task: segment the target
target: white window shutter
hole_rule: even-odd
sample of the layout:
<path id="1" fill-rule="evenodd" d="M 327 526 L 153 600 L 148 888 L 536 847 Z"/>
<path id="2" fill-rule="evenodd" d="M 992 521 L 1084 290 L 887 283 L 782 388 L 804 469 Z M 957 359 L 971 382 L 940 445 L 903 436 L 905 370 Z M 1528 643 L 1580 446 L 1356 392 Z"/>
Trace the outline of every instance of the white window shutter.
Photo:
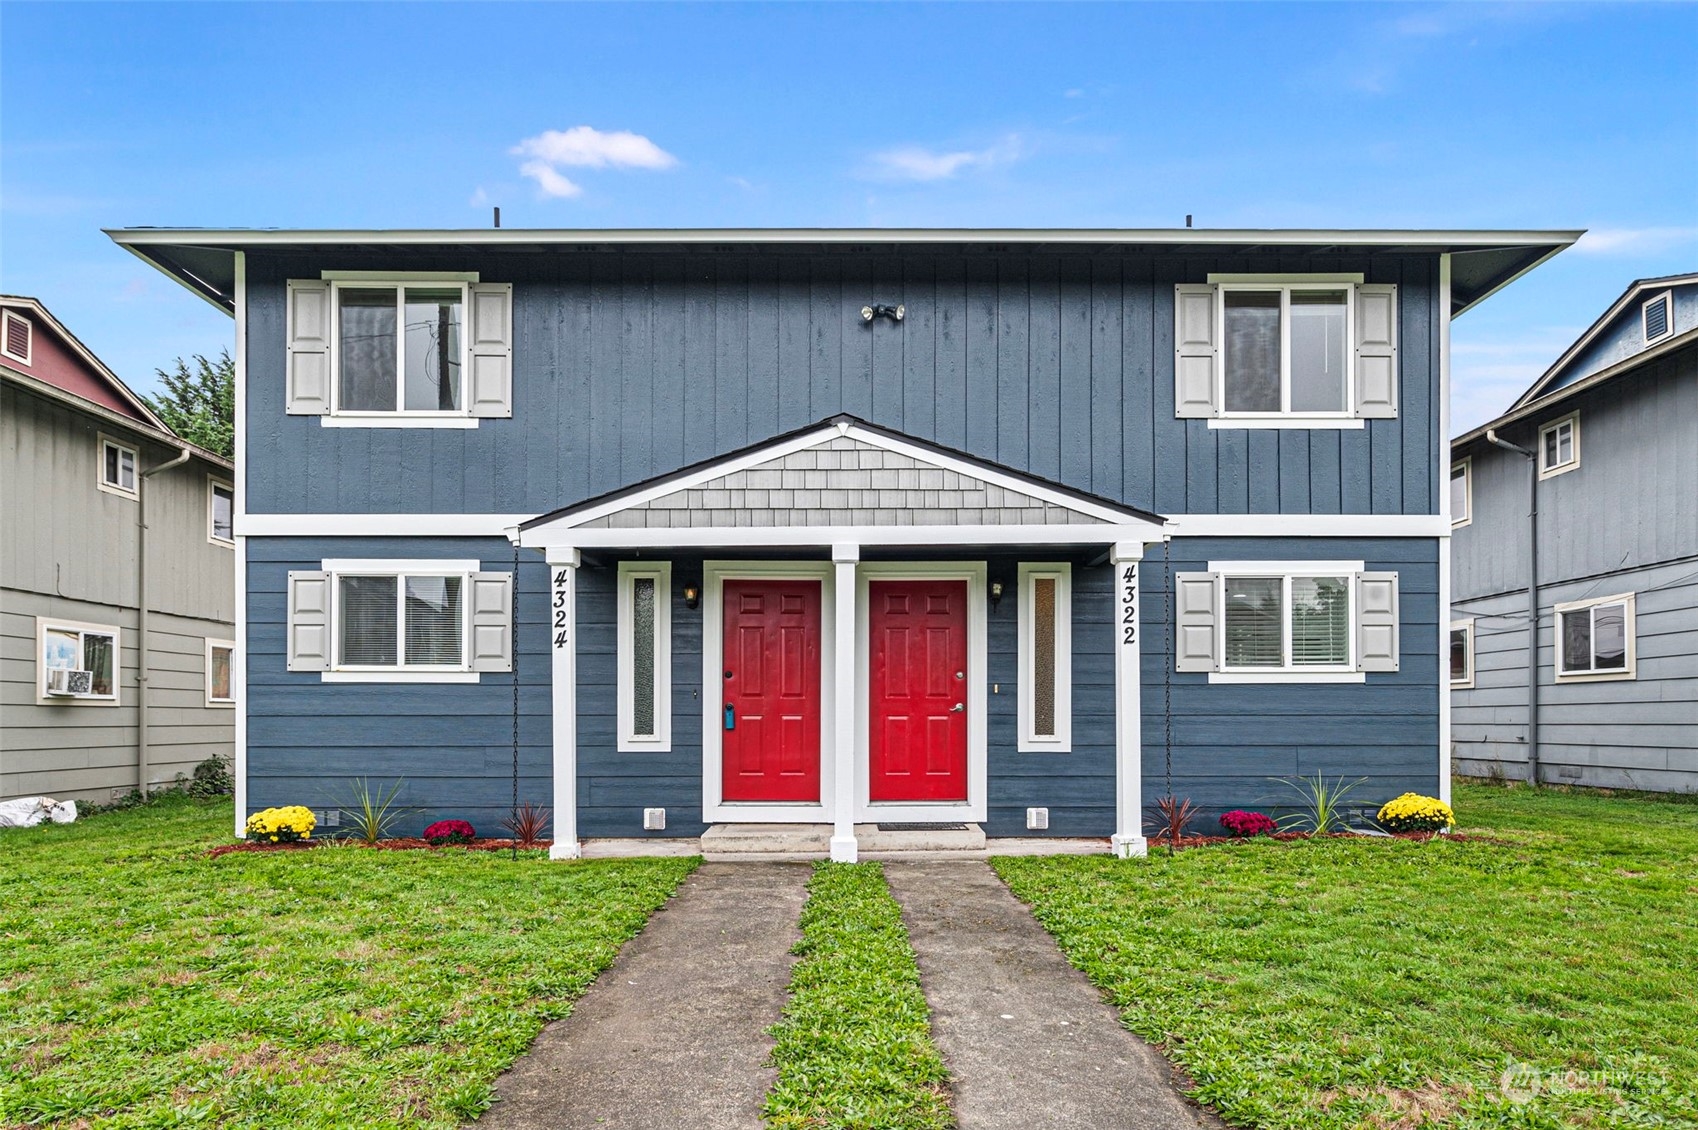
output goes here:
<path id="1" fill-rule="evenodd" d="M 291 571 L 288 576 L 287 625 L 287 670 L 308 672 L 329 670 L 330 662 L 330 616 L 329 611 L 330 579 L 328 573 L 313 571 Z"/>
<path id="2" fill-rule="evenodd" d="M 1220 335 L 1217 319 L 1217 287 L 1213 285 L 1181 284 L 1175 286 L 1175 408 L 1177 418 L 1211 418 L 1219 415 L 1217 370 L 1218 366 Z"/>
<path id="3" fill-rule="evenodd" d="M 1218 574 L 1210 572 L 1175 573 L 1176 612 L 1175 639 L 1176 647 L 1175 670 L 1180 672 L 1195 671 L 1206 672 L 1219 670 L 1219 658 L 1217 654 L 1218 624 Z"/>
<path id="4" fill-rule="evenodd" d="M 1398 360 L 1397 349 L 1397 286 L 1388 284 L 1357 285 L 1355 294 L 1356 310 L 1355 369 L 1356 415 L 1363 418 L 1396 418 L 1398 392 L 1397 385 Z"/>
<path id="5" fill-rule="evenodd" d="M 467 404 L 472 417 L 512 417 L 513 292 L 512 284 L 475 284 L 470 287 L 470 378 L 468 383 Z"/>
<path id="6" fill-rule="evenodd" d="M 286 320 L 287 345 L 286 410 L 287 414 L 324 415 L 330 410 L 330 366 L 332 329 L 331 287 L 328 282 L 292 280 L 287 283 Z"/>
<path id="7" fill-rule="evenodd" d="M 471 575 L 471 633 L 470 667 L 474 672 L 498 672 L 511 671 L 513 667 L 513 574 L 504 572 L 479 572 Z"/>
<path id="8" fill-rule="evenodd" d="M 1357 575 L 1358 614 L 1357 619 L 1358 663 L 1361 670 L 1369 672 L 1390 672 L 1399 670 L 1399 618 L 1398 575 L 1393 572 L 1364 572 Z"/>

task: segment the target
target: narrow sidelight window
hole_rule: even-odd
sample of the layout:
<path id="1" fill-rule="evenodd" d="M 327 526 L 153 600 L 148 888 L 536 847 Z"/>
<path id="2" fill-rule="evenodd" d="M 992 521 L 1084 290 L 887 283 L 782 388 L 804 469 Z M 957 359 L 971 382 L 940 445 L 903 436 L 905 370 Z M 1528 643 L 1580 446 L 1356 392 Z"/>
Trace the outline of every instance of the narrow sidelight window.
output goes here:
<path id="1" fill-rule="evenodd" d="M 1019 566 L 1019 678 L 1020 750 L 1063 752 L 1070 749 L 1071 667 L 1071 566 L 1067 564 L 1033 564 Z"/>
<path id="2" fill-rule="evenodd" d="M 621 562 L 618 583 L 618 674 L 619 748 L 623 751 L 670 749 L 670 563 Z"/>

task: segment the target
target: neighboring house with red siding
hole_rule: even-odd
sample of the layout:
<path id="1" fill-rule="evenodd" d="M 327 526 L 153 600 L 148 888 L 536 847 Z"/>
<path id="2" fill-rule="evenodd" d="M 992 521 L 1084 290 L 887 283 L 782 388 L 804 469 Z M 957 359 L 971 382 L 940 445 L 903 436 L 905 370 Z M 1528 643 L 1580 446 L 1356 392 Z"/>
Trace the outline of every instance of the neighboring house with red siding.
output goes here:
<path id="1" fill-rule="evenodd" d="M 232 750 L 235 718 L 231 673 L 234 657 L 233 463 L 177 437 L 126 385 L 34 298 L 0 295 L 0 798 L 39 795 L 104 802 L 137 788 L 167 785 L 206 758 Z"/>

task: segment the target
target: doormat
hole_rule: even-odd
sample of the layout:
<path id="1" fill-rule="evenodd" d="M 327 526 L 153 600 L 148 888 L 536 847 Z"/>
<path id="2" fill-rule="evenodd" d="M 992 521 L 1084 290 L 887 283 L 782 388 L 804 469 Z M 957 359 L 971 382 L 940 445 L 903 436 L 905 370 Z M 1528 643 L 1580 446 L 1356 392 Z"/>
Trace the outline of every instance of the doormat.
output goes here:
<path id="1" fill-rule="evenodd" d="M 966 831 L 969 827 L 964 823 L 900 823 L 890 824 L 882 823 L 876 826 L 880 832 L 901 832 Z"/>

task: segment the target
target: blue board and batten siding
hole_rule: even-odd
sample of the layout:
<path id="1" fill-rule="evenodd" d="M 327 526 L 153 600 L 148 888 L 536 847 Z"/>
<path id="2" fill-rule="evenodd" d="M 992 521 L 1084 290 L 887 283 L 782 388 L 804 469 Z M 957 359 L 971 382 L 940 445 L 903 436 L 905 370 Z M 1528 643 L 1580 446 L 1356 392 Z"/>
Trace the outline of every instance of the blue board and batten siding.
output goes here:
<path id="1" fill-rule="evenodd" d="M 1172 699 L 1172 791 L 1198 803 L 1209 817 L 1235 807 L 1271 807 L 1285 798 L 1271 778 L 1318 774 L 1367 779 L 1358 797 L 1376 802 L 1406 790 L 1436 791 L 1438 779 L 1437 542 L 1423 539 L 1342 540 L 1179 539 L 1165 565 L 1159 548 L 1141 570 L 1144 794 L 1149 802 L 1167 791 L 1168 737 L 1162 704 Z M 500 539 L 257 538 L 249 540 L 249 807 L 296 803 L 322 808 L 350 802 L 348 781 L 405 782 L 400 800 L 414 809 L 402 831 L 415 833 L 433 819 L 456 815 L 493 834 L 512 797 L 514 676 L 486 673 L 476 685 L 325 684 L 318 675 L 284 670 L 285 577 L 290 569 L 317 569 L 323 557 L 478 558 L 486 570 L 511 570 L 511 548 Z M 1368 675 L 1366 684 L 1210 685 L 1204 675 L 1171 673 L 1166 588 L 1173 570 L 1202 570 L 1208 561 L 1274 555 L 1290 559 L 1363 559 L 1369 569 L 1399 573 L 1402 665 L 1397 673 Z M 1028 836 L 1026 807 L 1048 807 L 1051 836 L 1106 836 L 1114 829 L 1114 574 L 1108 566 L 1073 566 L 1073 745 L 1070 753 L 1017 753 L 1017 557 L 992 555 L 987 568 L 1008 593 L 987 618 L 988 819 L 990 836 Z M 616 742 L 615 562 L 610 558 L 582 568 L 578 588 L 578 798 L 580 834 L 588 837 L 693 836 L 701 834 L 701 612 L 684 606 L 682 588 L 701 579 L 700 560 L 676 559 L 672 587 L 672 751 L 620 753 Z M 520 799 L 548 804 L 552 796 L 550 665 L 545 568 L 528 550 L 520 568 L 518 648 Z M 663 834 L 640 830 L 644 807 L 666 807 L 669 826 Z"/>
<path id="2" fill-rule="evenodd" d="M 249 513 L 542 513 L 844 412 L 1120 502 L 1165 514 L 1252 513 L 1432 514 L 1436 512 L 1438 264 L 1436 255 L 1187 257 L 1095 253 L 728 253 L 418 253 L 338 249 L 307 259 L 251 252 L 247 256 L 247 459 Z M 469 430 L 334 429 L 284 411 L 285 280 L 317 277 L 325 269 L 479 270 L 484 280 L 514 282 L 514 414 Z M 1399 416 L 1344 430 L 1210 429 L 1205 421 L 1175 419 L 1173 397 L 1173 285 L 1204 281 L 1211 272 L 1362 272 L 1369 282 L 1399 283 Z M 906 322 L 862 324 L 858 311 L 865 302 L 905 302 Z"/>

